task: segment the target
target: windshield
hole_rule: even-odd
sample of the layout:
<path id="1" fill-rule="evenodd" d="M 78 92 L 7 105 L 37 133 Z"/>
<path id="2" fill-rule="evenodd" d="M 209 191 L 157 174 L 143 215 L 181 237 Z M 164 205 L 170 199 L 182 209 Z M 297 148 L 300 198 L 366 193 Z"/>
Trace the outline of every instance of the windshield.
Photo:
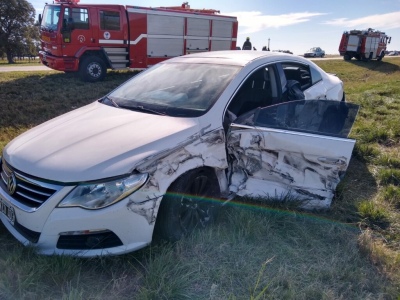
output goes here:
<path id="1" fill-rule="evenodd" d="M 117 105 L 122 108 L 156 113 L 179 117 L 195 117 L 200 116 L 211 108 L 226 87 L 241 68 L 237 66 L 222 65 L 200 64 L 172 63 L 159 64 L 136 76 L 111 93 L 108 97 Z"/>
<path id="2" fill-rule="evenodd" d="M 54 6 L 46 5 L 43 14 L 42 23 L 41 21 L 41 26 L 49 30 L 53 30 L 53 31 L 57 29 L 61 7 L 59 6 Z"/>

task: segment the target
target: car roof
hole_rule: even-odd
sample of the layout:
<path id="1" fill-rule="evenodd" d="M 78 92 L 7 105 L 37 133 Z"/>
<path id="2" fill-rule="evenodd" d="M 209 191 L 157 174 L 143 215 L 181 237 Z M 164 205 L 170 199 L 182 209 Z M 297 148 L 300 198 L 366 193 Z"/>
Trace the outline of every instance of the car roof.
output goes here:
<path id="1" fill-rule="evenodd" d="M 179 62 L 206 63 L 213 63 L 233 65 L 244 66 L 249 63 L 256 60 L 264 58 L 270 58 L 272 62 L 276 58 L 277 60 L 286 59 L 293 60 L 293 55 L 288 54 L 280 52 L 261 51 L 243 50 L 230 50 L 226 51 L 213 51 L 190 54 L 173 58 L 164 62 Z"/>

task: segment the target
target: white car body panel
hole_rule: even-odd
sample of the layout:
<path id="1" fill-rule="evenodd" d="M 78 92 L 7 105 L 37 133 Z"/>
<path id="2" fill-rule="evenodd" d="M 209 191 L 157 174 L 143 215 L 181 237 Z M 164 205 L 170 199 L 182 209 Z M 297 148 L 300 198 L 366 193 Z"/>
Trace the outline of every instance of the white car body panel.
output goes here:
<path id="1" fill-rule="evenodd" d="M 231 131 L 228 144 L 223 125 L 223 119 L 228 106 L 250 73 L 262 66 L 287 61 L 304 64 L 310 64 L 321 73 L 322 80 L 304 91 L 306 99 L 329 99 L 341 101 L 343 94 L 343 84 L 337 77 L 325 73 L 318 67 L 306 59 L 287 54 L 251 51 L 216 51 L 194 54 L 175 58 L 165 62 L 196 63 L 219 65 L 233 65 L 242 67 L 225 89 L 210 110 L 198 117 L 172 117 L 127 110 L 95 102 L 42 124 L 26 132 L 9 143 L 3 151 L 3 159 L 17 173 L 40 180 L 52 182 L 60 185 L 59 190 L 38 208 L 30 209 L 17 201 L 0 187 L 1 200 L 15 210 L 15 217 L 20 225 L 41 235 L 37 243 L 33 243 L 10 223 L 9 218 L 0 213 L 0 218 L 10 232 L 23 244 L 36 247 L 39 253 L 73 255 L 90 257 L 99 255 L 120 254 L 142 248 L 150 243 L 160 204 L 172 183 L 187 171 L 206 166 L 214 169 L 217 175 L 222 196 L 227 200 L 230 193 L 249 196 L 276 195 L 292 193 L 307 201 L 306 208 L 325 208 L 329 206 L 339 179 L 338 172 L 346 171 L 354 144 L 351 140 L 266 129 L 255 131 L 249 128 Z M 91 210 L 76 207 L 62 208 L 56 206 L 81 182 L 99 181 L 135 172 L 148 173 L 150 178 L 140 189 L 115 204 L 101 209 Z M 105 249 L 76 250 L 56 248 L 57 240 L 63 232 L 108 230 L 114 232 L 124 245 Z M 232 141 L 236 141 L 235 150 L 228 150 L 237 158 L 231 180 L 226 174 L 230 165 L 227 155 L 228 148 L 232 148 Z M 325 156 L 341 161 L 334 170 L 318 161 L 321 151 Z M 256 171 L 247 164 L 250 156 L 258 167 Z M 294 168 L 283 161 L 295 161 L 298 168 Z M 268 151 L 277 153 L 277 157 L 267 155 Z M 291 186 L 287 183 L 289 176 L 293 179 Z M 295 192 L 306 189 L 310 194 Z M 256 135 L 260 137 L 258 144 L 254 143 Z M 248 171 L 255 176 L 243 176 Z"/>
<path id="2" fill-rule="evenodd" d="M 130 173 L 137 162 L 167 147 L 164 140 L 168 138 L 168 144 L 182 141 L 200 130 L 196 119 L 180 118 L 172 118 L 117 109 L 95 102 L 83 108 L 61 116 L 32 129 L 23 134 L 17 139 L 8 144 L 4 152 L 4 158 L 15 168 L 23 171 L 27 174 L 41 178 L 51 178 L 55 181 L 70 182 L 88 181 Z M 34 152 L 30 149 L 42 149 Z"/>
<path id="3" fill-rule="evenodd" d="M 266 196 L 283 198 L 287 195 L 304 200 L 303 208 L 328 208 L 331 203 L 336 187 L 340 180 L 339 175 L 347 169 L 355 141 L 346 139 L 334 138 L 288 131 L 259 128 L 244 128 L 238 124 L 236 130 L 232 131 L 227 140 L 229 152 L 237 158 L 237 165 L 234 167 L 241 170 L 236 173 L 235 180 L 229 188 L 234 192 L 243 196 L 261 197 Z"/>

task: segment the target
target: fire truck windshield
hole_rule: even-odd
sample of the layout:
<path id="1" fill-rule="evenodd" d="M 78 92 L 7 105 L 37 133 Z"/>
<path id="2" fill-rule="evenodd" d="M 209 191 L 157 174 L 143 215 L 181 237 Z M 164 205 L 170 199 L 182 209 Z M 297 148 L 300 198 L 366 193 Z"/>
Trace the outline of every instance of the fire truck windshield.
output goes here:
<path id="1" fill-rule="evenodd" d="M 46 6 L 43 13 L 42 23 L 41 24 L 42 28 L 49 30 L 56 30 L 58 25 L 60 12 L 61 8 L 60 6 L 56 6 L 46 5 Z"/>

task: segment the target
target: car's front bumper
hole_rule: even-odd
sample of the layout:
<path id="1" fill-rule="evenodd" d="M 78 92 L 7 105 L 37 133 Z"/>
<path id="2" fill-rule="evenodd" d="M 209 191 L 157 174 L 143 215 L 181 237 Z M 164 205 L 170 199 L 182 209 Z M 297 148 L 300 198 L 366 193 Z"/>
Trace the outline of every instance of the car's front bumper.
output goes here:
<path id="1" fill-rule="evenodd" d="M 115 204 L 105 208 L 96 210 L 88 210 L 77 207 L 63 208 L 57 208 L 57 204 L 72 190 L 72 186 L 65 186 L 38 208 L 32 211 L 27 211 L 17 206 L 15 201 L 5 190 L 3 182 L 0 188 L 0 200 L 15 211 L 15 220 L 13 225 L 5 214 L 0 213 L 0 218 L 2 222 L 12 235 L 24 245 L 34 247 L 38 253 L 47 255 L 58 254 L 90 257 L 104 255 L 122 254 L 142 248 L 151 242 L 154 225 L 154 222 L 150 222 L 146 217 L 135 212 L 131 207 L 137 203 L 141 204 L 142 199 L 135 198 L 135 193 L 129 197 Z"/>

